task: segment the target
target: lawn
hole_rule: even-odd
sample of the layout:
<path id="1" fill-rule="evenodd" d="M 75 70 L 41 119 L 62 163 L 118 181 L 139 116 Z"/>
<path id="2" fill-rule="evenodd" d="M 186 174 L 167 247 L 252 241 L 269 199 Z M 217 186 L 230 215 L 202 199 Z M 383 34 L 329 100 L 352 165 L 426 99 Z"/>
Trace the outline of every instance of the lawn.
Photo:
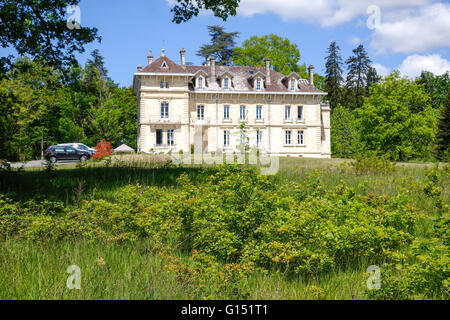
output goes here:
<path id="1" fill-rule="evenodd" d="M 279 158 L 279 172 L 272 176 L 261 176 L 249 168 L 170 164 L 165 156 L 122 155 L 107 161 L 0 172 L 0 262 L 0 299 L 332 299 L 448 299 L 449 278 L 448 233 L 448 206 L 450 199 L 448 165 L 427 163 L 387 164 L 374 164 L 369 161 L 358 166 L 347 160 L 333 159 Z M 367 290 L 368 265 L 380 265 L 382 274 L 381 290 Z M 69 290 L 66 285 L 69 265 L 78 265 L 81 271 L 81 289 Z"/>

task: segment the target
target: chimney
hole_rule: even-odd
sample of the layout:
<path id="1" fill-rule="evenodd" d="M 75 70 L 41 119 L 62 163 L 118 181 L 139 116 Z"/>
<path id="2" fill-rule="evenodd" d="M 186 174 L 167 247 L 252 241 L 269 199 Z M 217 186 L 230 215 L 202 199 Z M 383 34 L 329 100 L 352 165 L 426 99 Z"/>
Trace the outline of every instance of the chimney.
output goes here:
<path id="1" fill-rule="evenodd" d="M 140 72 L 142 71 L 142 66 L 139 64 L 137 67 L 137 71 Z"/>
<path id="2" fill-rule="evenodd" d="M 314 86 L 314 69 L 313 65 L 311 65 L 308 67 L 309 77 L 309 85 Z"/>
<path id="3" fill-rule="evenodd" d="M 147 59 L 148 57 L 148 64 L 151 64 L 153 61 L 153 55 L 151 50 L 150 49 Z"/>
<path id="4" fill-rule="evenodd" d="M 209 66 L 210 66 L 210 57 L 207 57 L 206 61 L 206 65 Z"/>
<path id="5" fill-rule="evenodd" d="M 271 84 L 270 69 L 270 58 L 266 57 L 265 60 L 265 67 L 266 81 L 266 85 L 270 85 Z"/>
<path id="6" fill-rule="evenodd" d="M 183 47 L 180 51 L 181 65 L 184 66 L 185 66 L 185 55 L 186 51 Z"/>
<path id="7" fill-rule="evenodd" d="M 213 56 L 211 56 L 210 61 L 210 76 L 212 81 L 215 81 L 216 79 L 216 74 L 215 61 L 215 57 Z"/>

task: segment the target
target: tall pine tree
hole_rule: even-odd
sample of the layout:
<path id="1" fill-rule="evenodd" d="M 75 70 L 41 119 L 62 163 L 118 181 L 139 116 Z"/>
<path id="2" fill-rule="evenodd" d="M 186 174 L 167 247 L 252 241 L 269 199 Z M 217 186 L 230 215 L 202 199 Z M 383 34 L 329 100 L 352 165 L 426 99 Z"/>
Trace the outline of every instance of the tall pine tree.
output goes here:
<path id="1" fill-rule="evenodd" d="M 438 159 L 445 161 L 450 161 L 450 90 L 449 90 L 446 98 L 446 102 L 442 109 L 440 118 L 439 119 L 437 136 L 436 137 L 436 155 Z"/>
<path id="2" fill-rule="evenodd" d="M 343 84 L 342 67 L 342 59 L 339 53 L 340 48 L 335 41 L 332 41 L 328 49 L 328 56 L 325 58 L 326 62 L 326 71 L 325 90 L 328 94 L 328 99 L 332 110 L 335 108 L 340 100 L 342 92 L 341 87 L 342 82 Z"/>
<path id="3" fill-rule="evenodd" d="M 363 97 L 366 93 L 367 84 L 368 76 L 371 66 L 371 61 L 363 45 L 361 43 L 357 48 L 353 50 L 353 56 L 349 57 L 346 61 L 348 72 L 346 83 L 349 105 L 350 108 L 352 109 L 361 107 L 363 103 Z"/>
<path id="4" fill-rule="evenodd" d="M 197 55 L 205 58 L 206 62 L 206 59 L 211 56 L 215 56 L 216 60 L 216 64 L 221 65 L 229 65 L 232 63 L 231 58 L 233 54 L 233 50 L 235 43 L 236 45 L 235 39 L 239 34 L 239 32 L 225 32 L 223 27 L 215 25 L 211 26 L 208 26 L 209 34 L 211 37 L 211 43 L 203 45 L 198 51 Z"/>

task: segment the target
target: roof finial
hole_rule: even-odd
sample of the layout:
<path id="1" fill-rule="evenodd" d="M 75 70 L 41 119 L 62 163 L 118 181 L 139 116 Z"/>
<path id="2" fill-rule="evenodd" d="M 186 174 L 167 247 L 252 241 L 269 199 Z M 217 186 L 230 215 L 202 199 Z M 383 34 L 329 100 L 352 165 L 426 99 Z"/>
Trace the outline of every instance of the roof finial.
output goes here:
<path id="1" fill-rule="evenodd" d="M 162 56 L 165 56 L 165 48 L 162 48 L 161 52 L 162 50 Z"/>

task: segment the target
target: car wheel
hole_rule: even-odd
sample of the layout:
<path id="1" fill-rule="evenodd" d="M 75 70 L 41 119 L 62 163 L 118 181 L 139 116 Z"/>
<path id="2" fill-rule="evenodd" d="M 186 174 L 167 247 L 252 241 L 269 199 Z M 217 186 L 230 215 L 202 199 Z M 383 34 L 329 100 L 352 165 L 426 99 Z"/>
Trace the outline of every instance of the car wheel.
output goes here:
<path id="1" fill-rule="evenodd" d="M 81 161 L 87 161 L 88 159 L 86 155 L 82 155 L 80 158 Z"/>
<path id="2" fill-rule="evenodd" d="M 52 164 L 53 164 L 57 162 L 57 158 L 55 156 L 51 156 L 50 159 L 49 159 Z"/>

